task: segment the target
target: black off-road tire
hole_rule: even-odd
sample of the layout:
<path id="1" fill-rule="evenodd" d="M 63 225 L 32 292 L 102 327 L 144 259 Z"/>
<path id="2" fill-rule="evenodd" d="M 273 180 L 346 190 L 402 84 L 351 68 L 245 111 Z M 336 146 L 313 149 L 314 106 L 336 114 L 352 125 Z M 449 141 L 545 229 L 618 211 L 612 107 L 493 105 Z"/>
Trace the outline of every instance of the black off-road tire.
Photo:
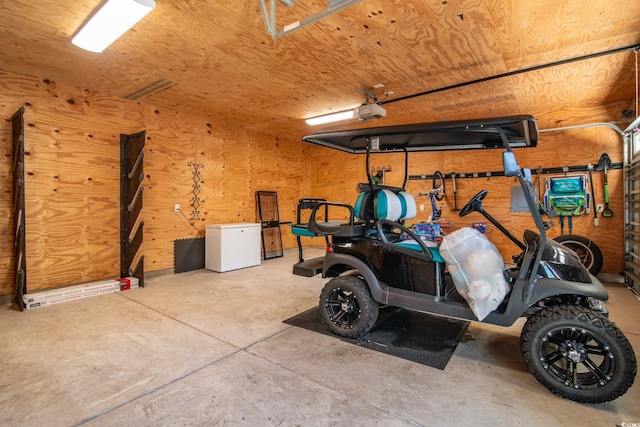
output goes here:
<path id="1" fill-rule="evenodd" d="M 637 370 L 637 363 L 633 349 L 628 340 L 618 328 L 604 316 L 582 306 L 558 305 L 541 310 L 528 319 L 521 333 L 521 349 L 523 357 L 529 369 L 536 379 L 555 394 L 573 401 L 592 404 L 608 402 L 622 396 L 633 384 Z"/>
<path id="2" fill-rule="evenodd" d="M 374 325 L 378 317 L 379 309 L 378 305 L 372 298 L 365 281 L 355 276 L 342 276 L 331 279 L 321 291 L 319 306 L 323 321 L 334 334 L 349 338 L 358 338 L 366 334 Z"/>

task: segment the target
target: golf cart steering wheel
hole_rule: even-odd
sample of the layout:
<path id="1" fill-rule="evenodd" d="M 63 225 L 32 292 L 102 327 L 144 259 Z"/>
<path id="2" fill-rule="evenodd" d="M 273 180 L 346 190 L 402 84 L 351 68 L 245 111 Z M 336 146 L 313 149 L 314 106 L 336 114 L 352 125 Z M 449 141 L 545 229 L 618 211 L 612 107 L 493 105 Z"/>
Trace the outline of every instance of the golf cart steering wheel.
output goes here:
<path id="1" fill-rule="evenodd" d="M 459 214 L 460 217 L 463 217 L 474 211 L 480 211 L 482 208 L 482 202 L 484 198 L 485 198 L 487 194 L 487 190 L 482 190 L 479 192 L 468 201 L 460 211 Z"/>

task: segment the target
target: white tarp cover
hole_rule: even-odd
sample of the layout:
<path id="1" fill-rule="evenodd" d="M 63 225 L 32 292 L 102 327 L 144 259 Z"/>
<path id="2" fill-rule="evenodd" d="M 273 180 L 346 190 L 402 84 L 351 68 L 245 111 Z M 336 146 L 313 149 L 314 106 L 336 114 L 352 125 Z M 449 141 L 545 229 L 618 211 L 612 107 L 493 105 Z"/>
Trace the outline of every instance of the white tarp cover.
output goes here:
<path id="1" fill-rule="evenodd" d="M 482 320 L 491 312 L 497 308 L 504 299 L 510 288 L 504 276 L 505 267 L 501 256 L 496 247 L 488 240 L 486 236 L 477 230 L 465 227 L 445 236 L 440 246 L 440 254 L 447 264 L 447 268 L 453 280 L 459 294 L 463 296 L 478 319 Z"/>

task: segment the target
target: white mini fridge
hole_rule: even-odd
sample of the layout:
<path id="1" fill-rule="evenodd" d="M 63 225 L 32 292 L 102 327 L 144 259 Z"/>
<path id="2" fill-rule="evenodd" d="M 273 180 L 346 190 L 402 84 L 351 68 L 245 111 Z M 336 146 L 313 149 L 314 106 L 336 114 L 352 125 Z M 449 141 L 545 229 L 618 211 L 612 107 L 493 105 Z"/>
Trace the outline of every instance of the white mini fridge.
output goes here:
<path id="1" fill-rule="evenodd" d="M 219 272 L 223 272 L 260 265 L 261 251 L 260 235 L 261 225 L 258 223 L 233 223 L 231 224 L 216 224 L 206 225 L 205 244 L 205 268 Z"/>

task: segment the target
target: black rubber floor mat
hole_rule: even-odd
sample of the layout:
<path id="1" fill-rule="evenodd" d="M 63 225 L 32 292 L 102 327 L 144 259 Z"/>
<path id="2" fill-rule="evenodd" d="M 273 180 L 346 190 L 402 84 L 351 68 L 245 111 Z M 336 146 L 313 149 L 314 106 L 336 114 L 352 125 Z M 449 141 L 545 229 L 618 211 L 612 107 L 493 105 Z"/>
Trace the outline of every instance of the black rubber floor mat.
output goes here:
<path id="1" fill-rule="evenodd" d="M 174 242 L 174 272 L 176 274 L 205 268 L 204 252 L 205 252 L 205 238 L 189 238 L 187 239 L 176 239 Z"/>
<path id="2" fill-rule="evenodd" d="M 382 308 L 377 322 L 369 333 L 360 339 L 351 339 L 337 336 L 330 331 L 322 321 L 318 307 L 315 307 L 284 321 L 285 323 L 337 338 L 343 341 L 371 349 L 439 369 L 443 370 L 446 366 L 457 346 L 467 329 L 469 322 L 461 320 L 439 317 L 397 308 Z"/>

